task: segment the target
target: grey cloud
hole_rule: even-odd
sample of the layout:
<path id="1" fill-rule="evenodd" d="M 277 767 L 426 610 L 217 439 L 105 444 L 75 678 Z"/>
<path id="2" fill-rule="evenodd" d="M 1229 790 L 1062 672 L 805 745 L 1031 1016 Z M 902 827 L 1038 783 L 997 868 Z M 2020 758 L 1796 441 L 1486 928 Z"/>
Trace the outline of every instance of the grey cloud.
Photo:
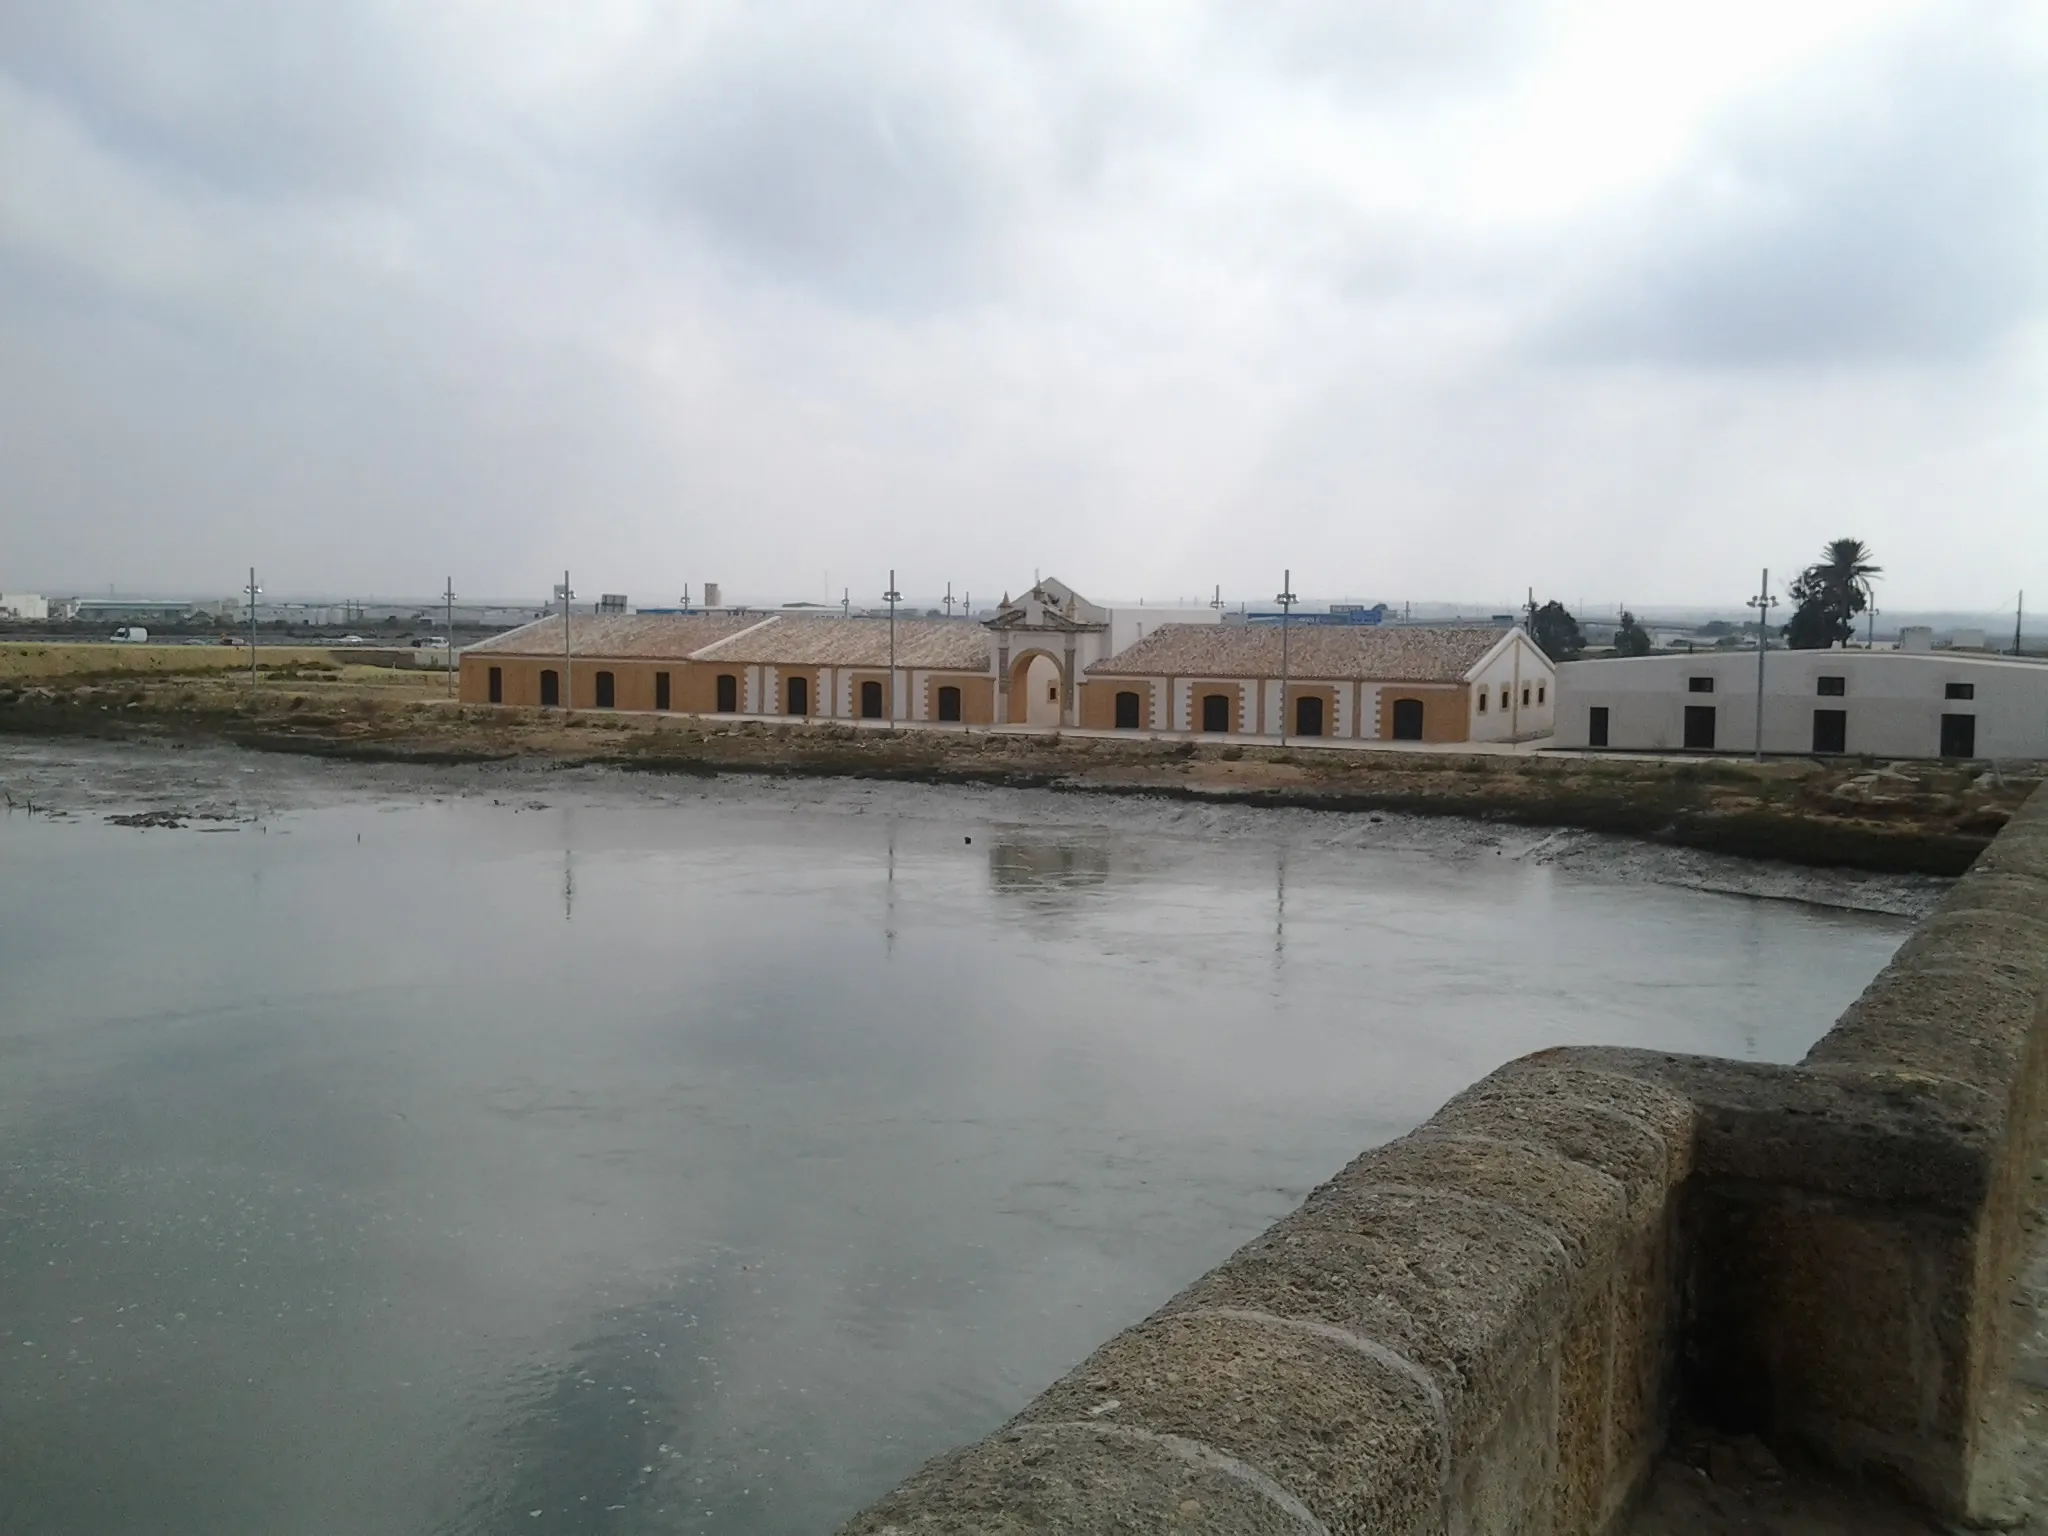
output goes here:
<path id="1" fill-rule="evenodd" d="M 1724 129 L 1674 182 L 1640 207 L 1544 342 L 1570 358 L 1727 367 L 1957 361 L 1982 355 L 2038 311 L 2048 293 L 2048 75 L 2000 45 L 1995 27 L 1956 27 L 1949 17 L 1939 38 L 1909 37 L 1850 88 L 1814 99 L 1810 81 L 1790 87 Z"/>
<path id="2" fill-rule="evenodd" d="M 402 46 L 375 3 L 280 5 L 271 0 L 197 0 L 176 6 L 157 0 L 66 0 L 0 6 L 0 72 L 71 113 L 119 158 L 238 195 L 254 197 L 358 191 L 402 172 L 421 126 L 425 108 L 416 56 Z"/>
<path id="3" fill-rule="evenodd" d="M 1003 207 L 1005 170 L 978 141 L 967 104 L 930 81 L 904 78 L 883 59 L 853 57 L 824 37 L 809 46 L 708 57 L 682 88 L 683 103 L 662 129 L 671 148 L 656 169 L 668 204 L 723 254 L 757 271 L 857 307 L 903 312 L 957 304 L 990 279 Z"/>
<path id="4" fill-rule="evenodd" d="M 722 247 L 782 278 L 817 287 L 859 303 L 888 308 L 932 305 L 960 295 L 972 280 L 993 210 L 980 178 L 942 104 L 903 93 L 881 96 L 842 81 L 770 82 L 733 91 L 692 117 L 673 175 L 673 191 L 688 214 Z"/>

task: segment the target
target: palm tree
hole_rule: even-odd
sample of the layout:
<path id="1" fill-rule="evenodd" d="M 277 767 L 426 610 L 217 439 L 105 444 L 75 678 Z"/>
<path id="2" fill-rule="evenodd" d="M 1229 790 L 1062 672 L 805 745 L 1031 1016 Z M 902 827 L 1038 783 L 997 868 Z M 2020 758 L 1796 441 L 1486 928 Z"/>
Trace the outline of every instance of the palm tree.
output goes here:
<path id="1" fill-rule="evenodd" d="M 1872 603 L 1871 583 L 1883 569 L 1871 561 L 1871 552 L 1861 540 L 1840 537 L 1824 546 L 1822 561 L 1808 567 L 1791 587 L 1796 608 L 1784 630 L 1792 649 L 1827 648 L 1837 643 L 1846 644 L 1853 635 L 1854 618 Z"/>
<path id="2" fill-rule="evenodd" d="M 1851 612 L 1861 612 L 1869 605 L 1873 597 L 1871 581 L 1882 573 L 1882 567 L 1871 562 L 1871 552 L 1862 541 L 1852 538 L 1841 538 L 1830 541 L 1824 548 L 1824 561 L 1813 569 L 1819 572 L 1825 587 L 1847 603 Z"/>

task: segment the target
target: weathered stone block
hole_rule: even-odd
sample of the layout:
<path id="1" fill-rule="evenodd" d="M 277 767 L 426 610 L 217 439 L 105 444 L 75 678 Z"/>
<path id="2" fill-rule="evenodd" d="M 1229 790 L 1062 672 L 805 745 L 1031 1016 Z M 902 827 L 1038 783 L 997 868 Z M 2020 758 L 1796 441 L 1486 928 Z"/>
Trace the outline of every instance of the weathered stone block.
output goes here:
<path id="1" fill-rule="evenodd" d="M 1137 1532 L 1199 1536 L 1311 1536 L 1316 1526 L 1221 1457 L 1206 1456 L 1196 1447 L 1079 1424 L 1012 1428 L 936 1459 L 844 1528 L 844 1536 L 1041 1536 L 1054 1532 Z"/>
<path id="2" fill-rule="evenodd" d="M 1014 1427 L 1063 1422 L 1097 1423 L 1149 1437 L 1164 1436 L 1205 1446 L 1268 1479 L 1333 1531 L 1422 1536 L 1442 1532 L 1446 1450 L 1439 1407 L 1416 1379 L 1329 1331 L 1258 1316 L 1160 1315 L 1114 1338 L 1027 1408 Z"/>
<path id="3" fill-rule="evenodd" d="M 1170 1303 L 1167 1312 L 1236 1309 L 1328 1323 L 1370 1341 L 1410 1363 L 1440 1393 L 1455 1452 L 1486 1433 L 1506 1386 L 1547 1338 L 1554 1338 L 1567 1304 L 1568 1265 L 1562 1248 L 1549 1232 L 1468 1199 L 1416 1189 L 1364 1187 L 1314 1202 L 1245 1247 Z"/>

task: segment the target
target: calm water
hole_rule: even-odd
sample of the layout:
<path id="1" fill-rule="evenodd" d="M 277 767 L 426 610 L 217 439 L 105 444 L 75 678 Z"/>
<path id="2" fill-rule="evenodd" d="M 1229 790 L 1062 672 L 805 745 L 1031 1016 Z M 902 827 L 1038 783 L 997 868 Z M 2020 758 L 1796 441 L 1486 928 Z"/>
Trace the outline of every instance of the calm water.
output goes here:
<path id="1" fill-rule="evenodd" d="M 1548 1043 L 1626 1042 L 1776 1059 L 1795 1057 L 1884 962 L 1906 923 L 1532 868 L 1525 835 L 1287 814 L 1185 812 L 1021 794 L 526 776 L 405 780 L 267 763 L 257 818 L 144 831 L 109 825 L 92 794 L 129 770 L 106 755 L 85 762 L 71 819 L 0 812 L 0 1525 L 17 1532 L 819 1531 L 937 1451 L 994 1425 L 1080 1356 L 1280 1214 L 1362 1147 L 1402 1131 L 1493 1064 Z"/>

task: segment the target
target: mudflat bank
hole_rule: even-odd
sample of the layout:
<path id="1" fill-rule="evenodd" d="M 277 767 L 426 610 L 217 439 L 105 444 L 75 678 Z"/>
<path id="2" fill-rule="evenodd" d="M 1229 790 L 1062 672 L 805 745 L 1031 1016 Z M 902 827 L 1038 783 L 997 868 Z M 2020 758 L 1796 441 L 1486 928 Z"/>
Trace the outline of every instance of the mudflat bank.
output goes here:
<path id="1" fill-rule="evenodd" d="M 355 666 L 307 652 L 260 659 L 258 680 L 160 657 L 147 666 L 124 654 L 99 667 L 65 647 L 42 647 L 40 658 L 0 649 L 0 734 L 217 742 L 260 750 L 371 762 L 474 763 L 523 758 L 675 774 L 737 773 L 998 785 L 1222 803 L 1434 815 L 1622 834 L 1680 847 L 1816 866 L 1951 876 L 1964 871 L 2043 776 L 2043 766 L 1790 759 L 1766 762 L 1323 748 L 1209 741 L 955 730 L 875 730 L 851 725 L 587 712 L 543 714 L 450 702 L 441 675 Z"/>

